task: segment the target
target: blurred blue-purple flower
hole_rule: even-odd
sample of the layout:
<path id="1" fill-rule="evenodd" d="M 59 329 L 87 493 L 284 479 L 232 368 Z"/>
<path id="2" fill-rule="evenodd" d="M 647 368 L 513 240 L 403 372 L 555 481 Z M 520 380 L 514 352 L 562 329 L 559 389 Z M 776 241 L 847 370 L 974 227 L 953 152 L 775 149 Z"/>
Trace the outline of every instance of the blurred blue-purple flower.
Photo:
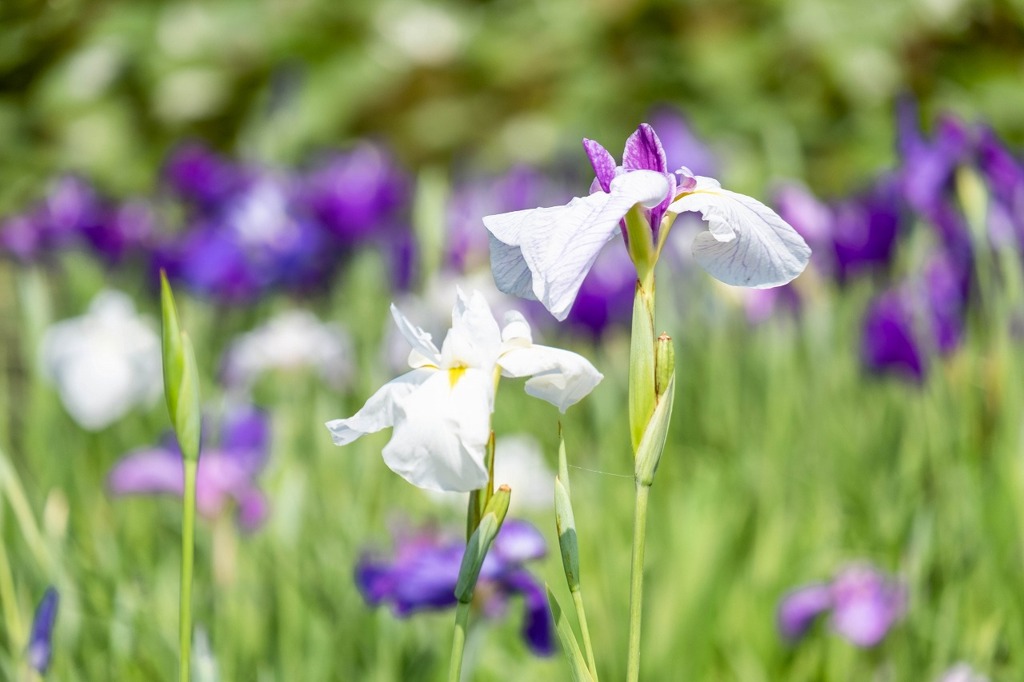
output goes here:
<path id="1" fill-rule="evenodd" d="M 265 496 L 256 483 L 256 479 L 265 466 L 270 446 L 269 420 L 263 411 L 251 407 L 233 409 L 225 416 L 217 446 L 210 444 L 211 439 L 203 439 L 208 443 L 202 451 L 197 474 L 197 510 L 208 518 L 217 518 L 232 502 L 236 506 L 239 524 L 246 530 L 255 530 L 263 523 L 270 509 Z M 117 463 L 108 475 L 108 489 L 115 495 L 148 494 L 166 494 L 181 495 L 183 490 L 183 472 L 182 455 L 173 438 L 168 436 L 161 445 L 130 452 Z"/>
<path id="2" fill-rule="evenodd" d="M 870 303 L 864 319 L 861 344 L 861 355 L 866 366 L 874 372 L 900 374 L 917 381 L 925 379 L 930 359 L 950 354 L 959 346 L 964 330 L 970 283 L 969 273 L 950 256 L 941 253 L 928 263 L 920 275 L 880 294 Z"/>
<path id="3" fill-rule="evenodd" d="M 41 675 L 45 675 L 50 665 L 52 658 L 52 640 L 59 602 L 58 592 L 52 587 L 48 587 L 36 610 L 34 617 L 26 654 L 29 665 Z"/>
<path id="4" fill-rule="evenodd" d="M 806 634 L 819 616 L 831 611 L 830 625 L 833 630 L 856 646 L 867 648 L 879 644 L 894 624 L 905 615 L 907 598 L 905 585 L 868 564 L 853 564 L 840 571 L 831 582 L 811 584 L 794 589 L 785 595 L 780 602 L 777 613 L 778 628 L 783 637 L 791 642 L 796 642 Z"/>
<path id="5" fill-rule="evenodd" d="M 239 190 L 245 184 L 247 173 L 240 165 L 218 154 L 199 142 L 186 142 L 172 151 L 165 163 L 162 176 L 165 184 L 179 197 L 200 207 L 211 208 Z"/>
<path id="6" fill-rule="evenodd" d="M 372 606 L 388 603 L 396 616 L 405 617 L 419 611 L 445 609 L 457 604 L 454 593 L 466 542 L 441 536 L 437 531 L 425 530 L 398 539 L 392 559 L 381 559 L 366 555 L 357 565 L 355 575 L 357 585 L 367 603 Z M 519 595 L 523 596 L 525 611 L 522 633 L 524 640 L 532 651 L 540 655 L 548 655 L 554 651 L 553 625 L 543 586 L 522 566 L 525 562 L 542 558 L 546 553 L 546 544 L 540 532 L 527 522 L 509 519 L 505 521 L 482 567 L 476 592 L 478 602 L 484 613 L 490 616 L 498 616 L 504 612 L 509 597 Z"/>

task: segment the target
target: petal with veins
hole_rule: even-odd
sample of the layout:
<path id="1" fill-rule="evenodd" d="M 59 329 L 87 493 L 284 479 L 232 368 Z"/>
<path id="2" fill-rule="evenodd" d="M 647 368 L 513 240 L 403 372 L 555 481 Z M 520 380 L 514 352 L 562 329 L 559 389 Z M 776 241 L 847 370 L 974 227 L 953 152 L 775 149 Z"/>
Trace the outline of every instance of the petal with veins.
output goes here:
<path id="1" fill-rule="evenodd" d="M 533 276 L 519 246 L 504 243 L 492 234 L 488 234 L 490 247 L 490 261 L 493 277 L 498 289 L 504 293 L 513 296 L 530 300 L 537 300 L 533 290 Z M 514 214 L 503 214 L 492 218 L 500 218 Z"/>
<path id="2" fill-rule="evenodd" d="M 532 274 L 533 293 L 557 319 L 564 320 L 586 275 L 604 244 L 615 235 L 620 220 L 638 203 L 650 208 L 661 202 L 669 192 L 669 182 L 664 174 L 648 171 L 635 171 L 621 175 L 612 180 L 610 193 L 601 192 L 573 200 L 565 206 L 527 210 L 484 217 L 484 224 L 498 240 L 510 246 L 518 246 Z M 500 289 L 507 291 L 515 287 L 519 280 L 506 279 L 522 272 L 507 264 L 501 274 L 496 271 L 496 280 Z"/>
<path id="3" fill-rule="evenodd" d="M 346 419 L 338 419 L 327 422 L 326 426 L 332 435 L 333 442 L 337 445 L 346 445 L 364 435 L 377 432 L 396 423 L 396 403 L 410 394 L 434 375 L 441 376 L 447 380 L 447 374 L 430 368 L 420 368 L 407 373 L 382 386 L 355 415 Z"/>
<path id="4" fill-rule="evenodd" d="M 589 394 L 604 377 L 590 362 L 578 354 L 563 350 L 539 345 L 526 348 L 517 348 L 507 352 L 498 360 L 505 377 L 531 377 L 526 383 L 525 390 L 529 395 L 540 398 L 556 406 L 563 414 L 567 408 Z"/>
<path id="5" fill-rule="evenodd" d="M 431 335 L 410 322 L 392 302 L 390 309 L 394 320 L 400 332 L 412 348 L 408 361 L 411 368 L 417 368 L 437 364 L 440 353 L 433 341 Z"/>
<path id="6" fill-rule="evenodd" d="M 697 177 L 695 188 L 674 201 L 668 208 L 669 212 L 699 211 L 709 224 L 709 231 L 698 234 L 692 248 L 694 257 L 702 267 L 715 277 L 727 284 L 760 288 L 779 286 L 792 280 L 800 274 L 807 265 L 811 250 L 797 232 L 771 209 L 753 198 L 723 189 L 711 178 Z"/>

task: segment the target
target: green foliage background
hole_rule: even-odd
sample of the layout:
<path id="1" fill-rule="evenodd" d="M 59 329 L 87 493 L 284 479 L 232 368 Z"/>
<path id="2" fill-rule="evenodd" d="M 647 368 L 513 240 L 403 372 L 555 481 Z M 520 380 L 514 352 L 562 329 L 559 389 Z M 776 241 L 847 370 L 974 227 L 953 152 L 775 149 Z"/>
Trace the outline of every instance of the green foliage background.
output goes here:
<path id="1" fill-rule="evenodd" d="M 198 137 L 245 158 L 295 164 L 318 148 L 342 146 L 363 135 L 383 138 L 414 169 L 466 162 L 499 171 L 515 161 L 577 160 L 583 134 L 616 146 L 655 103 L 676 104 L 722 156 L 732 186 L 759 190 L 779 177 L 801 177 L 823 193 L 843 193 L 894 162 L 892 104 L 901 91 L 919 97 L 927 119 L 943 109 L 988 121 L 1010 142 L 1024 142 L 1024 5 L 1018 0 L 620 2 L 506 1 L 449 3 L 292 1 L 181 3 L 4 0 L 0 13 L 0 211 L 22 207 L 58 170 L 82 170 L 116 195 L 149 191 L 166 150 L 183 138 Z M 678 343 L 679 391 L 671 440 L 652 495 L 644 653 L 644 680 L 929 680 L 960 659 L 1004 681 L 1024 678 L 1024 456 L 1021 352 L 1010 323 L 1020 296 L 1010 290 L 973 320 L 967 344 L 921 387 L 864 378 L 857 358 L 856 333 L 869 288 L 820 292 L 807 317 L 752 329 L 703 280 L 661 279 L 659 323 Z M 264 482 L 275 504 L 270 526 L 242 537 L 229 522 L 199 528 L 195 617 L 208 635 L 224 680 L 440 680 L 446 675 L 451 614 L 402 619 L 366 609 L 352 583 L 352 565 L 366 546 L 387 547 L 396 517 L 459 522 L 389 472 L 378 458 L 386 433 L 339 450 L 331 445 L 321 422 L 352 413 L 387 376 L 378 351 L 388 302 L 365 287 L 383 268 L 366 253 L 317 312 L 354 329 L 361 373 L 344 397 L 300 376 L 275 377 L 259 387 L 260 403 L 274 410 L 275 452 Z M 46 322 L 78 313 L 108 274 L 74 256 L 56 273 L 4 270 L 0 299 L 5 367 L 0 390 L 0 449 L 3 453 L 2 556 L 23 626 L 44 586 L 54 582 L 63 594 L 53 680 L 170 679 L 176 666 L 178 509 L 170 500 L 110 500 L 103 479 L 118 454 L 154 440 L 167 423 L 160 406 L 92 436 L 77 429 L 37 373 L 35 347 Z M 572 341 L 608 378 L 565 422 L 583 557 L 583 577 L 603 678 L 618 679 L 624 670 L 632 487 L 624 412 L 627 339 L 613 336 L 596 348 Z M 776 600 L 794 584 L 826 578 L 847 561 L 867 558 L 907 579 L 910 614 L 879 649 L 862 652 L 820 627 L 798 648 L 780 642 L 773 623 Z M 562 661 L 533 659 L 518 639 L 516 606 L 510 620 L 477 628 L 470 653 L 476 680 L 566 679 Z M 215 386 L 215 361 L 231 332 L 249 328 L 284 303 L 269 300 L 253 311 L 223 310 L 194 301 L 183 304 L 183 323 L 194 336 L 206 387 Z M 553 460 L 557 414 L 505 384 L 495 425 L 500 433 L 528 430 L 540 436 Z M 0 679 L 14 679 L 22 652 L 7 617 L 0 629 Z M 553 586 L 562 584 L 555 560 L 539 569 Z M 156 301 L 121 281 L 155 315 Z M 533 519 L 553 541 L 553 520 Z"/>

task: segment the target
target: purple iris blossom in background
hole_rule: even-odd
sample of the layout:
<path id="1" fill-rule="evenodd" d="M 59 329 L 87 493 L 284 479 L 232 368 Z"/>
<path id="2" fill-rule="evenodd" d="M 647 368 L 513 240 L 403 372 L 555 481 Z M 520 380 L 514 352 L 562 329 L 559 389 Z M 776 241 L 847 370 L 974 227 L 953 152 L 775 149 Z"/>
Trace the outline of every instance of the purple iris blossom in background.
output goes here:
<path id="1" fill-rule="evenodd" d="M 717 177 L 720 169 L 717 158 L 708 146 L 693 133 L 684 116 L 675 108 L 668 106 L 659 106 L 654 109 L 649 118 L 652 128 L 658 131 L 658 137 L 662 144 L 669 167 L 686 166 L 695 175 Z"/>
<path id="2" fill-rule="evenodd" d="M 587 277 L 582 283 L 573 306 L 565 320 L 571 327 L 587 332 L 596 340 L 610 327 L 628 327 L 632 318 L 632 309 L 637 277 L 635 268 L 626 249 L 621 246 L 604 249 L 598 256 Z"/>
<path id="3" fill-rule="evenodd" d="M 95 230 L 102 224 L 104 205 L 95 189 L 80 176 L 66 175 L 56 179 L 51 185 L 46 195 L 24 214 L 8 218 L 0 228 L 0 247 L 16 259 L 25 262 L 34 262 L 53 253 L 76 244 L 87 231 Z"/>
<path id="4" fill-rule="evenodd" d="M 785 595 L 780 602 L 777 613 L 777 623 L 782 637 L 794 643 L 804 637 L 818 617 L 827 612 L 831 612 L 830 625 L 833 630 L 856 646 L 864 648 L 874 647 L 880 643 L 894 624 L 903 617 L 906 611 L 907 592 L 905 584 L 891 578 L 869 564 L 854 564 L 841 570 L 831 582 L 811 584 L 794 589 Z"/>
<path id="5" fill-rule="evenodd" d="M 163 268 L 171 278 L 182 281 L 191 290 L 199 294 L 228 302 L 251 301 L 275 286 L 301 290 L 325 284 L 338 250 L 331 247 L 332 238 L 296 206 L 296 189 L 291 178 L 267 172 L 253 173 L 248 182 L 238 191 L 227 197 L 209 214 L 200 216 L 181 240 L 162 249 L 155 255 L 156 269 Z"/>
<path id="6" fill-rule="evenodd" d="M 394 556 L 388 561 L 365 555 L 356 566 L 355 577 L 358 588 L 369 605 L 389 604 L 396 616 L 405 617 L 419 611 L 447 609 L 457 604 L 454 592 L 466 543 L 456 538 L 445 538 L 435 531 L 424 531 L 398 539 Z M 522 632 L 525 641 L 533 652 L 540 655 L 548 655 L 554 652 L 553 624 L 543 587 L 523 566 L 525 562 L 540 559 L 547 553 L 544 538 L 536 528 L 524 521 L 506 519 L 485 560 L 481 570 L 475 598 L 485 614 L 496 618 L 504 612 L 508 597 L 519 594 L 524 598 L 525 614 Z"/>
<path id="7" fill-rule="evenodd" d="M 347 244 L 358 244 L 395 221 L 411 200 L 410 184 L 403 171 L 383 148 L 369 143 L 363 143 L 348 151 L 327 156 L 304 175 L 302 200 L 318 220 Z"/>
<path id="8" fill-rule="evenodd" d="M 269 508 L 265 495 L 257 486 L 255 480 L 265 466 L 269 452 L 270 438 L 268 418 L 263 411 L 251 407 L 235 409 L 224 417 L 218 445 L 212 445 L 207 438 L 200 457 L 197 478 L 197 510 L 208 518 L 217 518 L 232 501 L 237 507 L 239 524 L 246 530 L 256 530 L 266 518 Z M 183 466 L 181 453 L 172 437 L 167 437 L 160 446 L 133 451 L 122 458 L 108 474 L 108 489 L 115 495 L 148 494 L 166 494 L 181 495 L 183 488 Z"/>
<path id="9" fill-rule="evenodd" d="M 1007 149 L 989 127 L 982 127 L 979 134 L 977 154 L 978 167 L 988 187 L 990 194 L 988 209 L 989 236 L 995 245 L 1010 244 L 1020 248 L 1024 247 L 1024 164 Z"/>
<path id="10" fill-rule="evenodd" d="M 970 287 L 969 272 L 949 255 L 941 254 L 926 265 L 921 275 L 879 295 L 869 305 L 862 328 L 861 355 L 865 365 L 874 372 L 900 374 L 919 382 L 925 378 L 930 358 L 951 354 L 959 345 L 963 334 Z"/>
<path id="11" fill-rule="evenodd" d="M 201 143 L 197 142 L 186 142 L 171 152 L 165 163 L 162 176 L 166 185 L 181 198 L 198 206 L 209 209 L 240 190 L 246 181 L 247 173 L 241 166 L 216 153 Z"/>
<path id="12" fill-rule="evenodd" d="M 29 665 L 41 675 L 45 675 L 50 665 L 52 657 L 52 639 L 59 602 L 58 592 L 52 587 L 48 587 L 36 610 L 34 617 L 26 654 Z"/>
<path id="13" fill-rule="evenodd" d="M 118 263 L 131 254 L 147 254 L 157 237 L 159 232 L 157 216 L 152 206 L 144 199 L 134 199 L 106 209 L 102 220 L 83 228 L 83 235 L 95 253 L 110 263 Z"/>
<path id="14" fill-rule="evenodd" d="M 897 245 L 904 210 L 896 179 L 890 176 L 883 176 L 866 190 L 853 197 L 830 204 L 821 201 L 802 185 L 791 183 L 781 186 L 776 193 L 776 204 L 782 217 L 812 246 L 812 262 L 817 268 L 843 282 L 864 271 L 889 267 Z"/>

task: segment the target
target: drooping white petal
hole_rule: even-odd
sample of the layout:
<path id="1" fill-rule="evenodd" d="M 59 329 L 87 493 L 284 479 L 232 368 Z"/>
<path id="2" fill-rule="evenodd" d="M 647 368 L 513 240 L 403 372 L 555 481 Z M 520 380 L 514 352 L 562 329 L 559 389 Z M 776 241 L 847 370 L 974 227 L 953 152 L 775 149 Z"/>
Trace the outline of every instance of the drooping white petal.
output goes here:
<path id="1" fill-rule="evenodd" d="M 810 249 L 800 235 L 771 209 L 753 198 L 723 189 L 715 179 L 698 176 L 695 188 L 669 205 L 668 212 L 698 211 L 709 224 L 709 231 L 698 234 L 693 243 L 692 252 L 698 263 L 712 275 L 726 284 L 759 288 L 779 286 L 792 280 L 804 270 L 810 257 Z"/>
<path id="2" fill-rule="evenodd" d="M 563 414 L 567 408 L 589 394 L 604 377 L 588 360 L 573 352 L 539 345 L 523 348 L 517 348 L 504 353 L 499 361 L 504 377 L 531 377 L 526 383 L 525 390 L 529 395 L 540 398 L 556 406 Z"/>
<path id="3" fill-rule="evenodd" d="M 533 291 L 533 277 L 519 246 L 507 244 L 496 238 L 493 234 L 489 234 L 490 252 L 490 261 L 493 278 L 498 289 L 506 294 L 529 300 L 537 300 Z M 503 218 L 514 214 L 503 214 L 499 216 L 491 216 L 488 218 Z"/>
<path id="4" fill-rule="evenodd" d="M 447 375 L 432 368 L 420 368 L 407 373 L 387 383 L 368 399 L 364 406 L 354 415 L 346 419 L 337 419 L 327 422 L 326 426 L 331 433 L 333 441 L 336 445 L 346 445 L 364 435 L 376 432 L 396 424 L 396 403 L 414 391 L 434 375 Z"/>
<path id="5" fill-rule="evenodd" d="M 415 368 L 431 365 L 436 366 L 439 361 L 440 352 L 432 341 L 432 335 L 411 323 L 392 302 L 390 309 L 397 328 L 412 348 L 408 360 L 410 367 Z"/>
<path id="6" fill-rule="evenodd" d="M 399 400 L 396 405 L 394 435 L 381 454 L 391 469 L 414 485 L 429 490 L 468 492 L 483 487 L 488 479 L 484 458 L 488 437 L 493 386 L 486 372 L 469 368 L 453 382 L 449 372 L 436 372 L 416 390 Z"/>
<path id="7" fill-rule="evenodd" d="M 611 183 L 611 193 L 598 192 L 583 198 L 576 198 L 565 206 L 527 210 L 484 217 L 484 224 L 497 239 L 507 245 L 519 247 L 532 276 L 532 292 L 558 320 L 564 320 L 586 275 L 604 244 L 614 235 L 619 222 L 634 205 L 641 204 L 649 208 L 662 201 L 670 191 L 669 182 L 664 174 L 648 171 L 635 171 L 617 176 Z M 514 259 L 515 253 L 506 249 L 500 255 L 500 269 L 496 271 L 496 281 L 500 289 L 507 292 L 523 287 L 523 271 Z"/>

